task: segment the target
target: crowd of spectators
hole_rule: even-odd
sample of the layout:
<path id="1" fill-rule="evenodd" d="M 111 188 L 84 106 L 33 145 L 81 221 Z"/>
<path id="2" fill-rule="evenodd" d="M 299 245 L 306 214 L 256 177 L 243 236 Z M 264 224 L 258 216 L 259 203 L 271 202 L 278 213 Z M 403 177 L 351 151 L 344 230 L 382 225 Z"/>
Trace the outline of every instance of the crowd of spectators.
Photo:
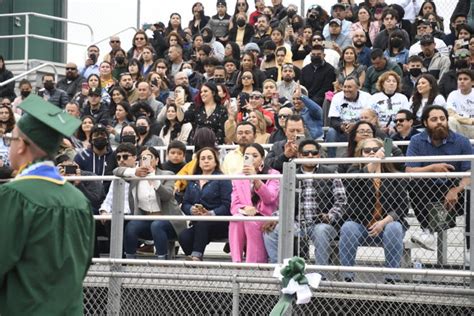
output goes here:
<path id="1" fill-rule="evenodd" d="M 217 0 L 212 17 L 205 14 L 203 5 L 198 2 L 192 5 L 193 19 L 186 24 L 178 13 L 172 13 L 168 23 L 158 22 L 137 31 L 130 46 L 115 36 L 110 37 L 110 50 L 102 55 L 97 45 L 88 46 L 86 61 L 67 62 L 65 77 L 56 83 L 52 74 L 44 74 L 38 95 L 83 121 L 74 137 L 65 140 L 55 160 L 63 174 L 136 176 L 178 174 L 276 174 L 282 172 L 283 163 L 295 158 L 344 156 L 354 157 L 417 156 L 431 154 L 471 154 L 468 138 L 474 138 L 474 94 L 472 90 L 474 59 L 474 31 L 467 21 L 471 1 L 459 0 L 446 30 L 433 1 L 414 1 L 405 6 L 378 1 L 365 1 L 357 5 L 350 1 L 338 1 L 328 13 L 320 5 L 311 5 L 301 17 L 295 5 L 284 6 L 281 0 L 272 0 L 270 5 L 261 0 L 255 0 L 255 11 L 250 12 L 247 0 L 237 0 L 235 9 L 228 8 L 225 0 Z M 342 265 L 353 265 L 358 246 L 373 242 L 384 245 L 387 267 L 400 267 L 408 206 L 407 182 L 375 178 L 370 180 L 306 180 L 301 183 L 296 221 L 300 227 L 299 234 L 307 234 L 314 244 L 316 264 L 328 264 L 330 243 L 339 238 Z M 267 216 L 277 212 L 280 186 L 277 180 L 237 180 L 155 181 L 133 181 L 126 187 L 125 214 Z M 233 262 L 273 262 L 277 260 L 278 230 L 273 223 L 194 221 L 127 221 L 125 228 L 124 254 L 131 258 L 151 247 L 142 240 L 154 240 L 154 254 L 161 259 L 168 259 L 168 240 L 177 240 L 185 253 L 191 260 L 202 260 L 208 242 L 228 238 Z M 466 179 L 436 183 L 432 181 L 416 182 L 417 188 L 408 192 L 423 232 L 413 240 L 431 251 L 434 232 L 427 220 L 428 206 L 437 201 L 460 214 Z M 384 164 L 330 166 L 305 164 L 300 166 L 299 173 L 464 171 L 470 168 L 469 163 L 428 163 Z M 14 82 L 0 88 L 0 135 L 10 132 L 21 112 L 17 107 L 32 91 L 31 83 L 24 79 L 18 82 L 19 96 L 15 95 Z M 112 187 L 110 183 L 76 181 L 75 185 L 91 200 L 95 214 L 111 213 Z M 16 171 L 8 169 L 8 144 L 1 142 L 0 158 L 5 177 L 13 176 Z M 383 139 L 412 140 L 409 146 L 393 147 L 390 152 L 384 152 Z M 325 150 L 319 144 L 323 142 L 348 142 L 347 151 Z M 13 77 L 0 55 L 0 83 Z M 433 190 L 435 198 L 416 198 L 421 186 Z M 217 145 L 237 144 L 237 149 L 220 153 Z M 168 146 L 165 160 L 161 161 L 155 146 Z M 96 225 L 106 234 L 111 228 L 104 222 Z M 185 145 L 195 145 L 194 153 L 187 152 Z M 268 153 L 261 144 L 272 144 Z"/>

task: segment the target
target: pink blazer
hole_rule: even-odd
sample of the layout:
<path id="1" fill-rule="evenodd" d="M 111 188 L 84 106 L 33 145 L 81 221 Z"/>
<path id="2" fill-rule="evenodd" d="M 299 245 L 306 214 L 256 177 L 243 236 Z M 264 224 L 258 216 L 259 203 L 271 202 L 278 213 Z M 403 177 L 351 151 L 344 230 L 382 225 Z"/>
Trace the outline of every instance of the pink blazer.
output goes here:
<path id="1" fill-rule="evenodd" d="M 279 198 L 279 180 L 273 179 L 268 179 L 255 193 L 261 198 L 257 205 L 257 211 L 264 216 L 270 216 L 278 208 Z M 240 214 L 239 209 L 245 206 L 252 206 L 251 193 L 251 185 L 250 180 L 232 180 L 233 189 L 232 192 L 231 211 L 232 215 Z M 269 174 L 279 174 L 279 172 L 273 169 L 269 169 Z"/>

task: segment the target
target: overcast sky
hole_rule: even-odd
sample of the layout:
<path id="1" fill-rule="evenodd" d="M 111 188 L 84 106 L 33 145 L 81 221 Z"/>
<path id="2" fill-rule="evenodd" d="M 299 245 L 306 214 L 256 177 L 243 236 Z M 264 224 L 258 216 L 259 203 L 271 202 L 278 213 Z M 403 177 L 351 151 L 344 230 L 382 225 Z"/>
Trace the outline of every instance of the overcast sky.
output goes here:
<path id="1" fill-rule="evenodd" d="M 93 42 L 87 28 L 70 24 L 68 28 L 68 37 L 70 41 L 82 43 L 87 45 L 100 40 L 129 27 L 135 27 L 137 23 L 137 0 L 68 0 L 68 19 L 89 24 L 94 31 Z M 192 19 L 191 7 L 197 0 L 141 0 L 140 20 L 141 24 L 161 21 L 167 24 L 171 13 L 176 12 L 181 14 L 183 28 Z M 85 59 L 85 48 L 69 44 L 67 60 L 75 62 L 81 66 Z M 434 0 L 438 8 L 438 12 L 448 21 L 454 7 L 455 0 Z M 305 0 L 305 10 L 312 4 L 318 3 L 329 12 L 332 5 L 337 0 Z M 129 30 L 119 35 L 122 41 L 122 47 L 127 51 L 131 46 L 131 41 L 134 31 Z M 206 15 L 210 16 L 216 14 L 216 0 L 202 0 Z M 99 44 L 102 58 L 109 50 L 108 39 Z M 227 0 L 228 13 L 232 15 L 237 0 Z M 283 5 L 296 4 L 300 10 L 301 0 L 283 0 Z M 254 12 L 254 0 L 247 0 L 251 6 L 249 12 Z M 387 3 L 400 2 L 397 0 L 386 0 Z M 265 0 L 266 5 L 271 5 L 271 0 Z M 362 1 L 356 0 L 357 3 Z"/>

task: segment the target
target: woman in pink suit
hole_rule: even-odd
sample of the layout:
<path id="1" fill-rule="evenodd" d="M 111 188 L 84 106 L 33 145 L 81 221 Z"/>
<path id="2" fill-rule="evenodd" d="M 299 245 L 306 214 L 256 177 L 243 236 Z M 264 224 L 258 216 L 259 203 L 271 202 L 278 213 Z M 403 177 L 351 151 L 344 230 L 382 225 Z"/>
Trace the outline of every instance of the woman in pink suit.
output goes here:
<path id="1" fill-rule="evenodd" d="M 261 180 L 248 180 L 233 180 L 233 186 L 231 208 L 231 212 L 233 216 L 269 216 L 278 209 L 279 187 L 279 181 L 275 179 Z M 261 227 L 265 222 L 230 222 L 229 227 L 229 238 L 232 260 L 234 262 L 242 262 L 242 257 L 245 249 L 247 263 L 266 263 L 268 257 L 265 249 Z M 244 162 L 243 175 L 268 174 L 278 174 L 279 172 L 270 168 L 264 164 L 265 151 L 260 144 L 254 143 L 247 147 L 244 153 Z"/>

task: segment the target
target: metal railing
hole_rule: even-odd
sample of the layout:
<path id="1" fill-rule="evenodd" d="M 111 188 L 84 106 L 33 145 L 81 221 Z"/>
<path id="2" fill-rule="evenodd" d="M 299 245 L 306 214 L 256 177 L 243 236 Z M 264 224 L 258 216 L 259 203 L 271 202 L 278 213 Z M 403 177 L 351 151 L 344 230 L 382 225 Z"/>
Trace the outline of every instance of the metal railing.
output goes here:
<path id="1" fill-rule="evenodd" d="M 103 38 L 100 40 L 93 43 L 93 45 L 98 45 L 100 43 L 110 39 L 110 37 L 115 36 L 116 36 L 129 30 L 137 31 L 137 28 L 135 27 L 128 27 L 124 29 L 113 34 Z"/>
<path id="2" fill-rule="evenodd" d="M 29 55 L 29 39 L 32 38 L 53 42 L 66 44 L 70 44 L 78 46 L 87 47 L 87 44 L 81 43 L 60 39 L 53 37 L 44 36 L 36 34 L 32 34 L 30 31 L 30 17 L 37 17 L 49 20 L 62 22 L 67 23 L 74 24 L 86 27 L 89 29 L 91 37 L 90 38 L 90 42 L 93 42 L 94 38 L 94 32 L 91 26 L 88 24 L 54 16 L 33 12 L 20 12 L 17 13 L 0 14 L 0 18 L 5 17 L 12 17 L 25 16 L 25 33 L 17 35 L 1 35 L 0 39 L 6 39 L 23 38 L 25 39 L 24 58 L 24 62 L 27 68 L 28 67 Z"/>
<path id="3" fill-rule="evenodd" d="M 59 81 L 58 80 L 58 71 L 55 65 L 51 63 L 44 63 L 24 72 L 20 74 L 2 82 L 0 82 L 0 87 L 8 84 L 11 82 L 15 81 L 24 77 L 31 73 L 35 72 L 41 69 L 46 67 L 50 67 L 52 68 L 54 72 L 55 82 Z"/>

